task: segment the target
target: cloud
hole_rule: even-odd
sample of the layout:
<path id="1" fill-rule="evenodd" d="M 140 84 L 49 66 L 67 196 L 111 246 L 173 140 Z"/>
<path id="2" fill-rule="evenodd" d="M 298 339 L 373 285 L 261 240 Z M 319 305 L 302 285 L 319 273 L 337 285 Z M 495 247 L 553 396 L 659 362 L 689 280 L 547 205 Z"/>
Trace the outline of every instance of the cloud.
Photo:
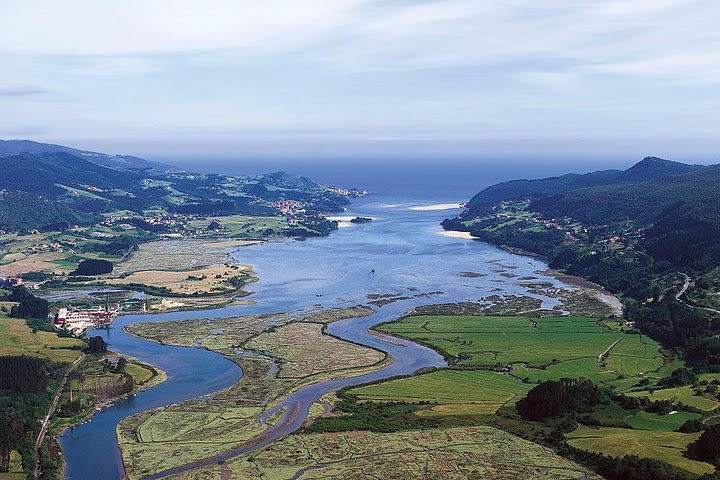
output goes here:
<path id="1" fill-rule="evenodd" d="M 0 62 L 7 87 L 0 86 L 0 107 L 9 112 L 5 126 L 41 123 L 58 138 L 82 135 L 110 138 L 122 134 L 125 138 L 247 136 L 282 138 L 348 136 L 367 139 L 380 146 L 406 145 L 420 138 L 451 138 L 592 135 L 660 136 L 681 131 L 717 139 L 716 113 L 720 105 L 720 94 L 708 85 L 720 82 L 720 30 L 715 24 L 720 12 L 718 0 L 607 0 L 600 2 L 437 0 L 204 0 L 126 0 L 117 2 L 34 0 L 3 0 L 0 18 Z M 43 96 L 38 84 L 52 90 L 53 95 Z"/>
<path id="2" fill-rule="evenodd" d="M 19 97 L 39 95 L 48 93 L 49 91 L 43 88 L 31 85 L 14 84 L 12 85 L 0 85 L 0 97 Z"/>
<path id="3" fill-rule="evenodd" d="M 141 75 L 159 72 L 163 69 L 158 62 L 148 58 L 130 57 L 117 57 L 92 56 L 85 58 L 73 58 L 74 66 L 69 68 L 69 73 L 85 76 L 116 76 Z"/>
<path id="4" fill-rule="evenodd" d="M 378 2 L 374 0 L 272 0 L 267 2 L 228 0 L 153 0 L 128 0 L 121 2 L 26 0 L 5 0 L 0 18 L 0 56 L 66 57 L 69 73 L 94 76 L 141 75 L 157 72 L 188 61 L 239 65 L 263 61 L 281 64 L 298 58 L 311 63 L 313 69 L 358 72 L 402 72 L 415 69 L 444 69 L 462 67 L 494 68 L 493 74 L 507 73 L 508 78 L 551 88 L 580 75 L 646 76 L 681 81 L 687 75 L 689 83 L 719 75 L 716 52 L 720 51 L 720 33 L 713 21 L 720 16 L 720 4 L 714 0 L 681 0 L 581 2 L 557 2 L 529 0 L 510 2 L 479 2 L 475 0 L 454 0 Z M 44 33 L 40 35 L 27 35 L 28 30 Z M 506 68 L 525 64 L 526 69 Z"/>
<path id="5" fill-rule="evenodd" d="M 635 60 L 593 64 L 583 66 L 577 69 L 580 72 L 588 74 L 608 74 L 666 78 L 678 81 L 704 83 L 720 83 L 720 51 L 709 51 L 701 53 L 679 53 Z"/>
<path id="6" fill-rule="evenodd" d="M 350 15 L 360 0 L 315 0 L 304 2 L 289 0 L 258 1 L 210 0 L 200 2 L 193 0 L 127 0 L 120 2 L 100 2 L 92 0 L 79 0 L 71 2 L 58 2 L 50 0 L 5 0 L 3 4 L 3 13 L 0 17 L 0 52 L 17 54 L 92 55 L 169 54 L 209 50 L 243 48 L 300 47 L 307 40 L 352 20 Z"/>

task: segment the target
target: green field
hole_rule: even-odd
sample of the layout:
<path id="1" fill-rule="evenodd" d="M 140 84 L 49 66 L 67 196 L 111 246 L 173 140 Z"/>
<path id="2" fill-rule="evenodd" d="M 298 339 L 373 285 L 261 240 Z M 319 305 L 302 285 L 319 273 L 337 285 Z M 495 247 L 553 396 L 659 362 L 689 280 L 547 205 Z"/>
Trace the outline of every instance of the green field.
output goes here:
<path id="1" fill-rule="evenodd" d="M 695 420 L 701 418 L 700 414 L 679 411 L 671 415 L 662 415 L 640 411 L 639 412 L 627 418 L 625 421 L 630 427 L 640 430 L 667 431 L 671 432 L 677 430 L 686 420 Z"/>
<path id="2" fill-rule="evenodd" d="M 687 405 L 706 411 L 714 411 L 720 404 L 716 399 L 705 396 L 695 395 L 691 386 L 683 386 L 681 387 L 670 388 L 657 390 L 651 393 L 648 391 L 632 392 L 626 395 L 639 397 L 644 396 L 648 397 L 651 401 L 660 400 L 669 400 L 674 403 L 681 402 Z"/>
<path id="3" fill-rule="evenodd" d="M 656 370 L 662 366 L 664 361 L 657 343 L 644 336 L 627 334 L 606 328 L 594 319 L 585 317 L 563 317 L 533 318 L 502 316 L 439 316 L 420 315 L 407 317 L 399 321 L 382 325 L 380 329 L 384 332 L 419 341 L 443 352 L 461 365 L 527 364 L 527 368 L 516 365 L 518 376 L 536 381 L 567 376 L 577 377 L 581 376 L 598 381 L 608 381 L 621 375 L 636 375 Z M 612 346 L 614 346 L 600 363 L 597 358 Z"/>
<path id="4" fill-rule="evenodd" d="M 592 358 L 588 357 L 564 361 L 556 364 L 550 365 L 545 368 L 531 368 L 521 363 L 512 365 L 513 374 L 527 381 L 538 383 L 543 381 L 574 377 L 575 378 L 585 378 L 596 383 L 600 383 L 613 380 L 618 377 L 617 373 L 604 370 L 599 364 L 596 357 Z"/>
<path id="5" fill-rule="evenodd" d="M 652 431 L 605 427 L 593 428 L 581 425 L 578 429 L 566 435 L 569 444 L 577 448 L 616 457 L 622 457 L 626 455 L 635 455 L 647 458 L 653 458 L 665 462 L 692 473 L 700 475 L 714 471 L 714 467 L 710 464 L 686 458 L 683 454 L 689 444 L 697 440 L 699 433 L 692 434 L 664 431 Z"/>
<path id="6" fill-rule="evenodd" d="M 288 223 L 285 217 L 257 217 L 238 215 L 230 216 L 210 217 L 200 220 L 192 220 L 188 224 L 191 228 L 199 230 L 204 230 L 210 222 L 216 221 L 222 225 L 223 229 L 219 231 L 212 232 L 212 236 L 218 236 L 236 238 L 255 238 L 261 236 L 266 232 L 272 231 L 275 234 L 281 234 L 289 228 Z"/>
<path id="7" fill-rule="evenodd" d="M 401 401 L 414 402 L 427 401 L 438 404 L 429 409 L 420 411 L 419 415 L 448 414 L 485 414 L 494 413 L 500 407 L 510 402 L 516 401 L 527 393 L 531 386 L 520 382 L 506 375 L 500 373 L 484 370 L 462 371 L 445 370 L 426 374 L 408 377 L 352 389 L 349 393 L 357 396 L 361 400 L 386 401 Z"/>
<path id="8" fill-rule="evenodd" d="M 3 311 L 0 315 L 0 356 L 19 355 L 37 356 L 60 362 L 72 362 L 82 354 L 81 349 L 84 344 L 81 340 L 76 338 L 60 337 L 55 333 L 43 331 L 33 332 L 24 319 L 9 318 Z"/>
<path id="9" fill-rule="evenodd" d="M 125 368 L 125 372 L 131 375 L 136 385 L 141 385 L 147 382 L 152 379 L 155 375 L 153 371 L 149 368 L 138 363 L 128 362 Z"/>

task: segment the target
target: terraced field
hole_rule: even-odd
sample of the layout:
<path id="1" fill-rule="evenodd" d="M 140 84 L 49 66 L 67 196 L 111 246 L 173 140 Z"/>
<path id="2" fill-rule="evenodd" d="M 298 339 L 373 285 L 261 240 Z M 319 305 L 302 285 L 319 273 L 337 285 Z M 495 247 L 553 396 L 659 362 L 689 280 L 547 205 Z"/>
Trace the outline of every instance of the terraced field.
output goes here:
<path id="1" fill-rule="evenodd" d="M 356 388 L 348 391 L 362 400 L 381 401 L 401 401 L 414 402 L 427 401 L 437 404 L 427 409 L 419 411 L 419 415 L 480 414 L 488 414 L 496 412 L 501 406 L 516 401 L 527 393 L 532 387 L 500 373 L 484 370 L 461 371 L 445 370 Z"/>

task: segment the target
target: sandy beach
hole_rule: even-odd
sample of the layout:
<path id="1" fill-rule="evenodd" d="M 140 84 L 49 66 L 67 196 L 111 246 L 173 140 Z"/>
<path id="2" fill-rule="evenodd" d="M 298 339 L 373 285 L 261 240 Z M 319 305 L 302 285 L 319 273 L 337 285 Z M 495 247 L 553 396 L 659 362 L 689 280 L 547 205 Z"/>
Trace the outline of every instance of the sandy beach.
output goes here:
<path id="1" fill-rule="evenodd" d="M 472 236 L 469 232 L 459 231 L 455 231 L 449 230 L 451 231 L 442 230 L 444 231 L 438 232 L 442 235 L 447 237 L 463 239 L 468 239 L 473 240 L 477 238 Z"/>
<path id="2" fill-rule="evenodd" d="M 464 208 L 464 203 L 445 203 L 443 204 L 436 204 L 416 206 L 410 207 L 410 210 L 419 211 L 435 211 L 444 210 L 457 209 Z"/>

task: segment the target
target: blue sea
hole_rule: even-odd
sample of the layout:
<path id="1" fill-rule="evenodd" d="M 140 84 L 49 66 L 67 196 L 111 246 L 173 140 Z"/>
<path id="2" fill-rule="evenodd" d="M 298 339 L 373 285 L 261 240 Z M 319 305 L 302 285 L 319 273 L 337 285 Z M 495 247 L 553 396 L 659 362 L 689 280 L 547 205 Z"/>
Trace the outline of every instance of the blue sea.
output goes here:
<path id="1" fill-rule="evenodd" d="M 558 159 L 539 157 L 531 159 L 521 158 L 445 159 L 441 158 L 420 160 L 389 158 L 385 160 L 348 159 L 328 160 L 297 159 L 291 160 L 269 158 L 260 160 L 223 158 L 210 159 L 173 157 L 157 159 L 189 171 L 204 173 L 221 173 L 231 175 L 253 175 L 280 170 L 308 177 L 323 184 L 363 189 L 375 194 L 429 199 L 436 198 L 466 200 L 482 189 L 498 182 L 522 178 L 540 178 L 568 173 L 583 173 L 610 168 L 627 168 L 634 163 L 633 158 L 611 160 L 599 158 Z"/>

